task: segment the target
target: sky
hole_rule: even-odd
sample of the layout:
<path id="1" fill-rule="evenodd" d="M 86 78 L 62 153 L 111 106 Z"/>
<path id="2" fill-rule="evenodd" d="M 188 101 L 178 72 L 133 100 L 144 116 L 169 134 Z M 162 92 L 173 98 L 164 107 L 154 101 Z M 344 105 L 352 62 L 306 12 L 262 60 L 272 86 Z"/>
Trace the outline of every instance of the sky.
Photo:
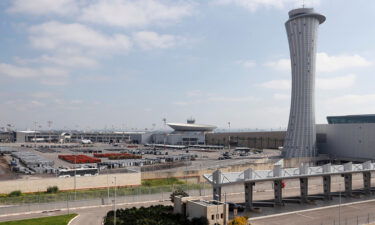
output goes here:
<path id="1" fill-rule="evenodd" d="M 0 128 L 10 124 L 18 129 L 33 129 L 35 120 L 42 128 L 48 129 L 47 121 L 52 121 L 52 129 L 153 129 L 163 128 L 163 117 L 169 122 L 185 122 L 187 118 L 194 117 L 197 123 L 210 124 L 225 129 L 230 121 L 231 129 L 286 129 L 290 107 L 291 79 L 289 51 L 284 23 L 288 18 L 288 11 L 305 4 L 328 18 L 319 28 L 317 54 L 316 93 L 316 123 L 326 123 L 326 115 L 375 114 L 375 90 L 374 86 L 375 56 L 375 1 L 363 0 L 188 0 L 1 0 L 0 5 Z"/>

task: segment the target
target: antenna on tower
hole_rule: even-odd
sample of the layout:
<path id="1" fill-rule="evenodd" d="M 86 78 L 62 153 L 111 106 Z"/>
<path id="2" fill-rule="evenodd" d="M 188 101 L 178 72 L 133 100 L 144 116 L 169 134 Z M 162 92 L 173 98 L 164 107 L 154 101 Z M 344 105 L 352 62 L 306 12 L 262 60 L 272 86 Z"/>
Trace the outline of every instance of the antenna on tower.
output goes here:
<path id="1" fill-rule="evenodd" d="M 302 8 L 306 7 L 305 6 L 305 2 L 306 1 L 302 0 Z"/>

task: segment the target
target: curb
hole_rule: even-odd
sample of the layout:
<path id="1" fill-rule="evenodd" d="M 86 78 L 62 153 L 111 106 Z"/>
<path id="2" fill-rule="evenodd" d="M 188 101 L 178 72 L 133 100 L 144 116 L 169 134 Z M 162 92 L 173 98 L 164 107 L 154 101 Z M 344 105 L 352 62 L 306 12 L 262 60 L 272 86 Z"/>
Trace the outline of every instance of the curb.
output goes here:
<path id="1" fill-rule="evenodd" d="M 80 214 L 77 215 L 73 218 L 71 219 L 67 225 L 71 225 L 71 224 L 79 215 Z"/>

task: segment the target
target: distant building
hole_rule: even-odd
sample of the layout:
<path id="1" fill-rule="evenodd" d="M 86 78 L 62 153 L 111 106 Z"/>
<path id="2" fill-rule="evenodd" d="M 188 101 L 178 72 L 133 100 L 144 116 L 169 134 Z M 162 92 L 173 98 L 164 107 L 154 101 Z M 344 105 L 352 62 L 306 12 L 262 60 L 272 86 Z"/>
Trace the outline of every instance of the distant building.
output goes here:
<path id="1" fill-rule="evenodd" d="M 0 142 L 13 142 L 15 141 L 16 133 L 13 131 L 0 131 Z"/>
<path id="2" fill-rule="evenodd" d="M 77 143 L 83 140 L 94 142 L 117 143 L 123 142 L 127 142 L 139 144 L 144 144 L 149 143 L 152 133 L 150 132 L 85 132 L 73 131 L 69 132 L 53 131 L 17 131 L 15 136 L 16 142 L 20 143 L 31 142 L 75 142 Z"/>
<path id="3" fill-rule="evenodd" d="M 190 219 L 204 217 L 208 219 L 209 225 L 228 225 L 229 208 L 228 204 L 222 202 L 216 201 L 209 201 L 198 199 L 195 197 L 187 197 L 175 196 L 174 201 L 174 213 L 178 213 L 182 214 L 186 216 Z"/>

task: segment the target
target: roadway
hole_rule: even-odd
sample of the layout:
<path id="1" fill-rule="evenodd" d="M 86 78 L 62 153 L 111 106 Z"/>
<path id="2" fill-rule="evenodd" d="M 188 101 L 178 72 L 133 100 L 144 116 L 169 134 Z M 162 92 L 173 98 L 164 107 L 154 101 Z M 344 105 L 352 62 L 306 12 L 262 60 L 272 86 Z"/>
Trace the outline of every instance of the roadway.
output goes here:
<path id="1" fill-rule="evenodd" d="M 18 219 L 31 218 L 63 214 L 68 212 L 74 212 L 80 214 L 71 224 L 90 225 L 100 224 L 104 215 L 114 207 L 108 204 L 108 199 L 92 199 L 83 201 L 71 202 L 63 202 L 0 207 L 0 221 L 6 221 Z M 259 218 L 255 222 L 261 224 L 293 224 L 291 223 L 285 223 L 284 217 L 287 219 L 293 216 L 300 219 L 295 221 L 302 221 L 300 217 L 307 219 L 311 222 L 321 218 L 328 219 L 317 213 L 320 207 L 325 207 L 337 204 L 339 198 L 335 197 L 333 201 L 315 201 L 308 204 L 293 204 L 289 203 L 284 207 L 266 208 L 262 208 L 261 212 L 253 212 L 248 215 L 253 218 Z M 155 194 L 132 196 L 126 196 L 118 197 L 117 202 L 117 208 L 148 206 L 155 204 L 172 204 L 168 200 L 170 192 L 161 194 Z M 235 202 L 243 202 L 244 198 L 243 185 L 223 187 L 223 200 Z M 255 184 L 254 200 L 258 200 L 273 199 L 273 190 L 270 182 Z M 299 182 L 295 180 L 291 180 L 286 182 L 286 187 L 283 191 L 283 197 L 299 196 Z M 367 205 L 363 206 L 364 210 L 353 211 L 354 206 L 344 206 L 343 209 L 349 212 L 343 211 L 343 215 L 354 215 L 360 213 L 375 212 L 375 202 Z M 309 194 L 316 194 L 322 192 L 322 188 L 321 179 L 311 179 L 309 182 Z M 202 195 L 201 198 L 212 199 L 211 189 L 207 189 L 200 192 L 197 190 L 190 190 L 189 195 L 196 196 Z M 332 191 L 343 191 L 342 178 L 336 177 L 332 179 Z M 295 213 L 282 216 L 278 219 L 263 216 L 268 216 L 283 213 L 290 213 L 290 211 L 297 211 L 302 209 L 315 211 L 307 211 L 299 214 Z M 361 196 L 356 198 L 341 198 L 342 203 L 350 203 L 354 201 L 358 201 L 369 200 L 370 198 Z M 362 187 L 362 181 L 360 175 L 353 177 L 353 189 L 358 189 Z M 327 210 L 335 210 L 332 208 L 323 208 L 322 215 L 330 216 L 335 214 Z M 41 212 L 47 209 L 51 211 Z M 282 220 L 284 223 L 277 223 Z M 360 204 L 358 208 L 363 207 Z"/>
<path id="2" fill-rule="evenodd" d="M 296 211 L 265 216 L 249 219 L 252 225 L 301 225 L 299 224 L 308 225 L 332 225 L 337 224 L 348 225 L 367 224 L 375 221 L 375 199 L 366 201 L 351 203 L 315 208 L 316 209 L 300 210 Z M 340 216 L 340 222 L 338 221 Z"/>

